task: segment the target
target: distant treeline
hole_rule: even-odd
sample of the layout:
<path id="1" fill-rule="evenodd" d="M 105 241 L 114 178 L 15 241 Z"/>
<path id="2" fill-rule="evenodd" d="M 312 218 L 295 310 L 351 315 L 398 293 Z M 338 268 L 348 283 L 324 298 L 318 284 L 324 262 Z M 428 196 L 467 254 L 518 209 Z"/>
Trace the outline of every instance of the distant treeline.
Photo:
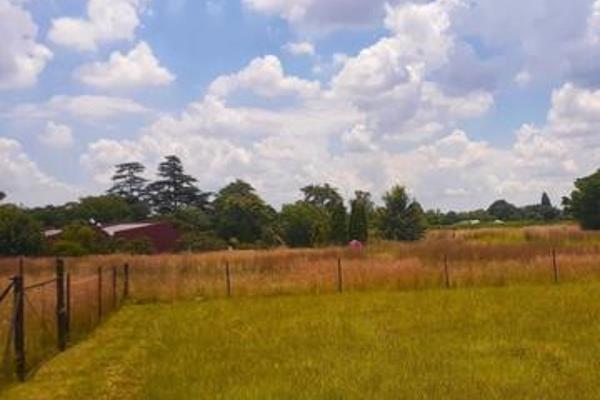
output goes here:
<path id="1" fill-rule="evenodd" d="M 418 201 L 410 197 L 404 187 L 396 185 L 384 194 L 381 207 L 375 204 L 370 193 L 358 190 L 352 199 L 345 201 L 336 188 L 327 183 L 310 185 L 301 188 L 302 199 L 294 203 L 286 204 L 278 211 L 265 202 L 250 184 L 241 180 L 236 180 L 214 193 L 202 191 L 197 187 L 195 178 L 185 173 L 181 160 L 175 156 L 168 156 L 158 165 L 157 180 L 151 182 L 144 178 L 145 167 L 138 161 L 116 165 L 111 186 L 104 195 L 87 197 L 63 205 L 32 208 L 22 208 L 12 205 L 0 205 L 0 255 L 56 254 L 75 255 L 121 251 L 134 252 L 152 252 L 144 243 L 115 242 L 100 236 L 94 224 L 108 225 L 116 223 L 150 221 L 170 221 L 182 235 L 177 247 L 183 251 L 203 251 L 229 248 L 263 248 L 280 246 L 305 247 L 344 245 L 353 240 L 365 243 L 372 239 L 400 241 L 413 241 L 423 238 L 428 227 L 481 223 L 533 221 L 554 221 L 564 218 L 576 218 L 585 229 L 600 229 L 600 171 L 591 176 L 577 180 L 576 189 L 569 198 L 563 198 L 564 211 L 553 206 L 547 194 L 543 194 L 539 204 L 518 207 L 503 200 L 496 201 L 488 209 L 465 212 L 424 211 Z M 59 227 L 63 231 L 58 241 L 49 245 L 44 239 L 43 230 Z M 5 194 L 0 192 L 0 201 Z"/>

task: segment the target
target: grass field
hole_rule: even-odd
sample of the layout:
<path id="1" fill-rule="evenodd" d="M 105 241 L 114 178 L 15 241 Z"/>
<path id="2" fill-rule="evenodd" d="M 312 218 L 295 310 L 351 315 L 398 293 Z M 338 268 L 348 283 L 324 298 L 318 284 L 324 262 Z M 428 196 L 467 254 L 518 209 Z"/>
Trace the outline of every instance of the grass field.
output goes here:
<path id="1" fill-rule="evenodd" d="M 423 290 L 403 292 L 359 292 L 342 294 L 259 297 L 130 305 L 115 314 L 86 340 L 45 364 L 28 383 L 9 387 L 0 397 L 4 400 L 53 399 L 363 399 L 598 399 L 600 395 L 600 283 L 588 282 L 557 285 Z"/>

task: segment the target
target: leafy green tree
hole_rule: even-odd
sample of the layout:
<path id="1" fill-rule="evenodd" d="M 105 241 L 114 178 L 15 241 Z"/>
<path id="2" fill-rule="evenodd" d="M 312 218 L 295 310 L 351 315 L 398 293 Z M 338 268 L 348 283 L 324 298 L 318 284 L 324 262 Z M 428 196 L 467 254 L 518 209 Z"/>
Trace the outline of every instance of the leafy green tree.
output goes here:
<path id="1" fill-rule="evenodd" d="M 36 255 L 43 251 L 44 241 L 41 225 L 23 210 L 13 205 L 2 205 L 0 208 L 0 255 L 10 256 L 27 255 Z"/>
<path id="2" fill-rule="evenodd" d="M 241 180 L 237 180 L 219 191 L 214 202 L 217 234 L 224 240 L 237 242 L 245 244 L 272 244 L 273 239 L 273 224 L 276 219 L 276 212 L 259 196 L 251 185 Z"/>
<path id="3" fill-rule="evenodd" d="M 194 184 L 198 181 L 190 175 L 185 174 L 182 162 L 176 155 L 166 156 L 164 161 L 159 164 L 158 171 L 158 175 L 160 179 L 148 185 L 146 189 L 152 206 L 155 211 L 161 214 L 169 214 L 181 208 L 192 206 L 203 208 L 208 206 L 210 194 L 201 192 Z"/>
<path id="4" fill-rule="evenodd" d="M 320 185 L 309 185 L 301 189 L 304 195 L 304 201 L 308 203 L 323 209 L 331 210 L 340 203 L 343 203 L 343 200 L 336 189 L 327 183 Z"/>
<path id="5" fill-rule="evenodd" d="M 118 196 L 124 198 L 130 203 L 140 203 L 145 201 L 145 187 L 148 181 L 142 175 L 145 170 L 145 166 L 138 162 L 120 163 L 115 167 L 116 171 L 112 178 L 113 185 L 107 192 L 108 194 Z"/>
<path id="6" fill-rule="evenodd" d="M 78 203 L 74 204 L 70 210 L 70 223 L 82 220 L 89 222 L 93 221 L 97 223 L 107 224 L 134 221 L 138 221 L 144 219 L 148 216 L 148 209 L 146 205 L 138 202 L 134 203 L 129 203 L 125 198 L 114 195 L 105 195 L 103 196 L 93 196 L 81 198 Z"/>
<path id="7" fill-rule="evenodd" d="M 4 200 L 6 198 L 6 194 L 2 191 L 0 191 L 0 202 Z"/>
<path id="8" fill-rule="evenodd" d="M 492 216 L 497 219 L 506 221 L 517 220 L 521 218 L 521 214 L 519 208 L 505 200 L 497 200 L 488 208 L 487 212 Z"/>
<path id="9" fill-rule="evenodd" d="M 573 216 L 580 224 L 583 229 L 592 230 L 600 230 L 600 169 L 592 175 L 583 178 L 577 179 L 575 183 L 575 188 L 570 197 L 563 198 L 563 203 L 566 212 Z"/>
<path id="10" fill-rule="evenodd" d="M 345 245 L 348 241 L 348 215 L 347 210 L 343 203 L 344 202 L 339 202 L 335 204 L 330 212 L 329 218 L 330 222 L 330 239 L 331 243 L 339 245 Z"/>
<path id="11" fill-rule="evenodd" d="M 325 244 L 329 236 L 329 222 L 327 213 L 322 209 L 312 204 L 302 201 L 292 204 L 284 205 L 280 215 L 281 225 L 285 242 L 289 247 L 312 247 Z"/>
<path id="12" fill-rule="evenodd" d="M 404 187 L 396 185 L 382 197 L 385 205 L 380 211 L 379 222 L 381 232 L 385 239 L 399 241 L 414 241 L 423 238 L 426 228 L 426 220 L 422 208 L 418 202 L 414 200 L 411 201 Z"/>
<path id="13" fill-rule="evenodd" d="M 51 249 L 52 254 L 60 256 L 80 256 L 90 254 L 101 254 L 111 252 L 111 240 L 107 237 L 97 228 L 82 221 L 71 223 L 65 227 L 55 243 L 52 244 Z"/>
<path id="14" fill-rule="evenodd" d="M 372 205 L 369 192 L 357 191 L 355 193 L 355 197 L 351 202 L 351 209 L 349 223 L 348 234 L 350 240 L 358 240 L 365 244 L 368 240 L 369 218 L 369 207 Z"/>

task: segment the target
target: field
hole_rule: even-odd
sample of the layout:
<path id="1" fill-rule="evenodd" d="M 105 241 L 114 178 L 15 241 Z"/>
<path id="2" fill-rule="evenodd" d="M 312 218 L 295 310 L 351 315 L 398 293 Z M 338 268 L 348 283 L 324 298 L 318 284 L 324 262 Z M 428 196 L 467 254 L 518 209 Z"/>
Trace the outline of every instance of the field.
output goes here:
<path id="1" fill-rule="evenodd" d="M 598 398 L 591 382 L 597 380 L 600 355 L 595 341 L 600 329 L 600 234 L 581 231 L 573 225 L 446 231 L 433 231 L 421 242 L 408 244 L 376 242 L 360 253 L 344 248 L 305 250 L 232 251 L 215 253 L 154 256 L 110 255 L 65 260 L 72 281 L 71 345 L 67 353 L 56 352 L 56 284 L 28 290 L 24 310 L 29 381 L 15 387 L 11 343 L 12 300 L 0 303 L 0 341 L 2 346 L 0 388 L 11 387 L 0 396 L 4 398 L 328 398 L 399 398 L 548 398 Z M 24 259 L 25 283 L 30 284 L 54 277 L 54 259 Z M 0 259 L 0 292 L 16 270 L 18 259 Z M 130 300 L 124 301 L 122 265 L 130 264 Z M 227 269 L 230 277 L 230 298 L 227 289 Z M 98 268 L 103 286 L 99 292 Z M 111 312 L 124 304 L 122 311 Z"/>
<path id="2" fill-rule="evenodd" d="M 393 398 L 412 399 L 436 398 L 453 399 L 594 399 L 599 397 L 600 362 L 600 284 L 588 283 L 557 286 L 530 286 L 443 291 L 439 289 L 400 293 L 381 292 L 315 296 L 310 295 L 158 304 L 130 305 L 116 314 L 87 340 L 46 364 L 29 383 L 12 387 L 1 396 L 6 400 L 47 399 L 179 399 L 219 398 L 226 399 L 335 399 Z"/>

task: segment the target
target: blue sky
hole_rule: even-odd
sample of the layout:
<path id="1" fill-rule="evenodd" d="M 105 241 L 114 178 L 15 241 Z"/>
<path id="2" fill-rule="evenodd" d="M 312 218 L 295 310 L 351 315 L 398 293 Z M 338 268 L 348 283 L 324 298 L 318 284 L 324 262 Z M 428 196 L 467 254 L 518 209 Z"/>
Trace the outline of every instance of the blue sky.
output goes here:
<path id="1" fill-rule="evenodd" d="M 298 188 L 309 183 L 331 182 L 348 198 L 356 189 L 369 190 L 378 198 L 391 184 L 404 184 L 427 208 L 480 208 L 501 197 L 522 205 L 535 202 L 547 190 L 556 201 L 570 190 L 574 179 L 600 168 L 600 78 L 600 0 L 549 1 L 439 0 L 240 0 L 0 0 L 0 32 L 6 43 L 0 50 L 0 187 L 11 201 L 28 205 L 58 203 L 106 190 L 114 163 L 142 160 L 151 178 L 160 158 L 177 153 L 204 190 L 215 190 L 237 177 L 247 179 L 275 206 L 299 197 Z"/>

